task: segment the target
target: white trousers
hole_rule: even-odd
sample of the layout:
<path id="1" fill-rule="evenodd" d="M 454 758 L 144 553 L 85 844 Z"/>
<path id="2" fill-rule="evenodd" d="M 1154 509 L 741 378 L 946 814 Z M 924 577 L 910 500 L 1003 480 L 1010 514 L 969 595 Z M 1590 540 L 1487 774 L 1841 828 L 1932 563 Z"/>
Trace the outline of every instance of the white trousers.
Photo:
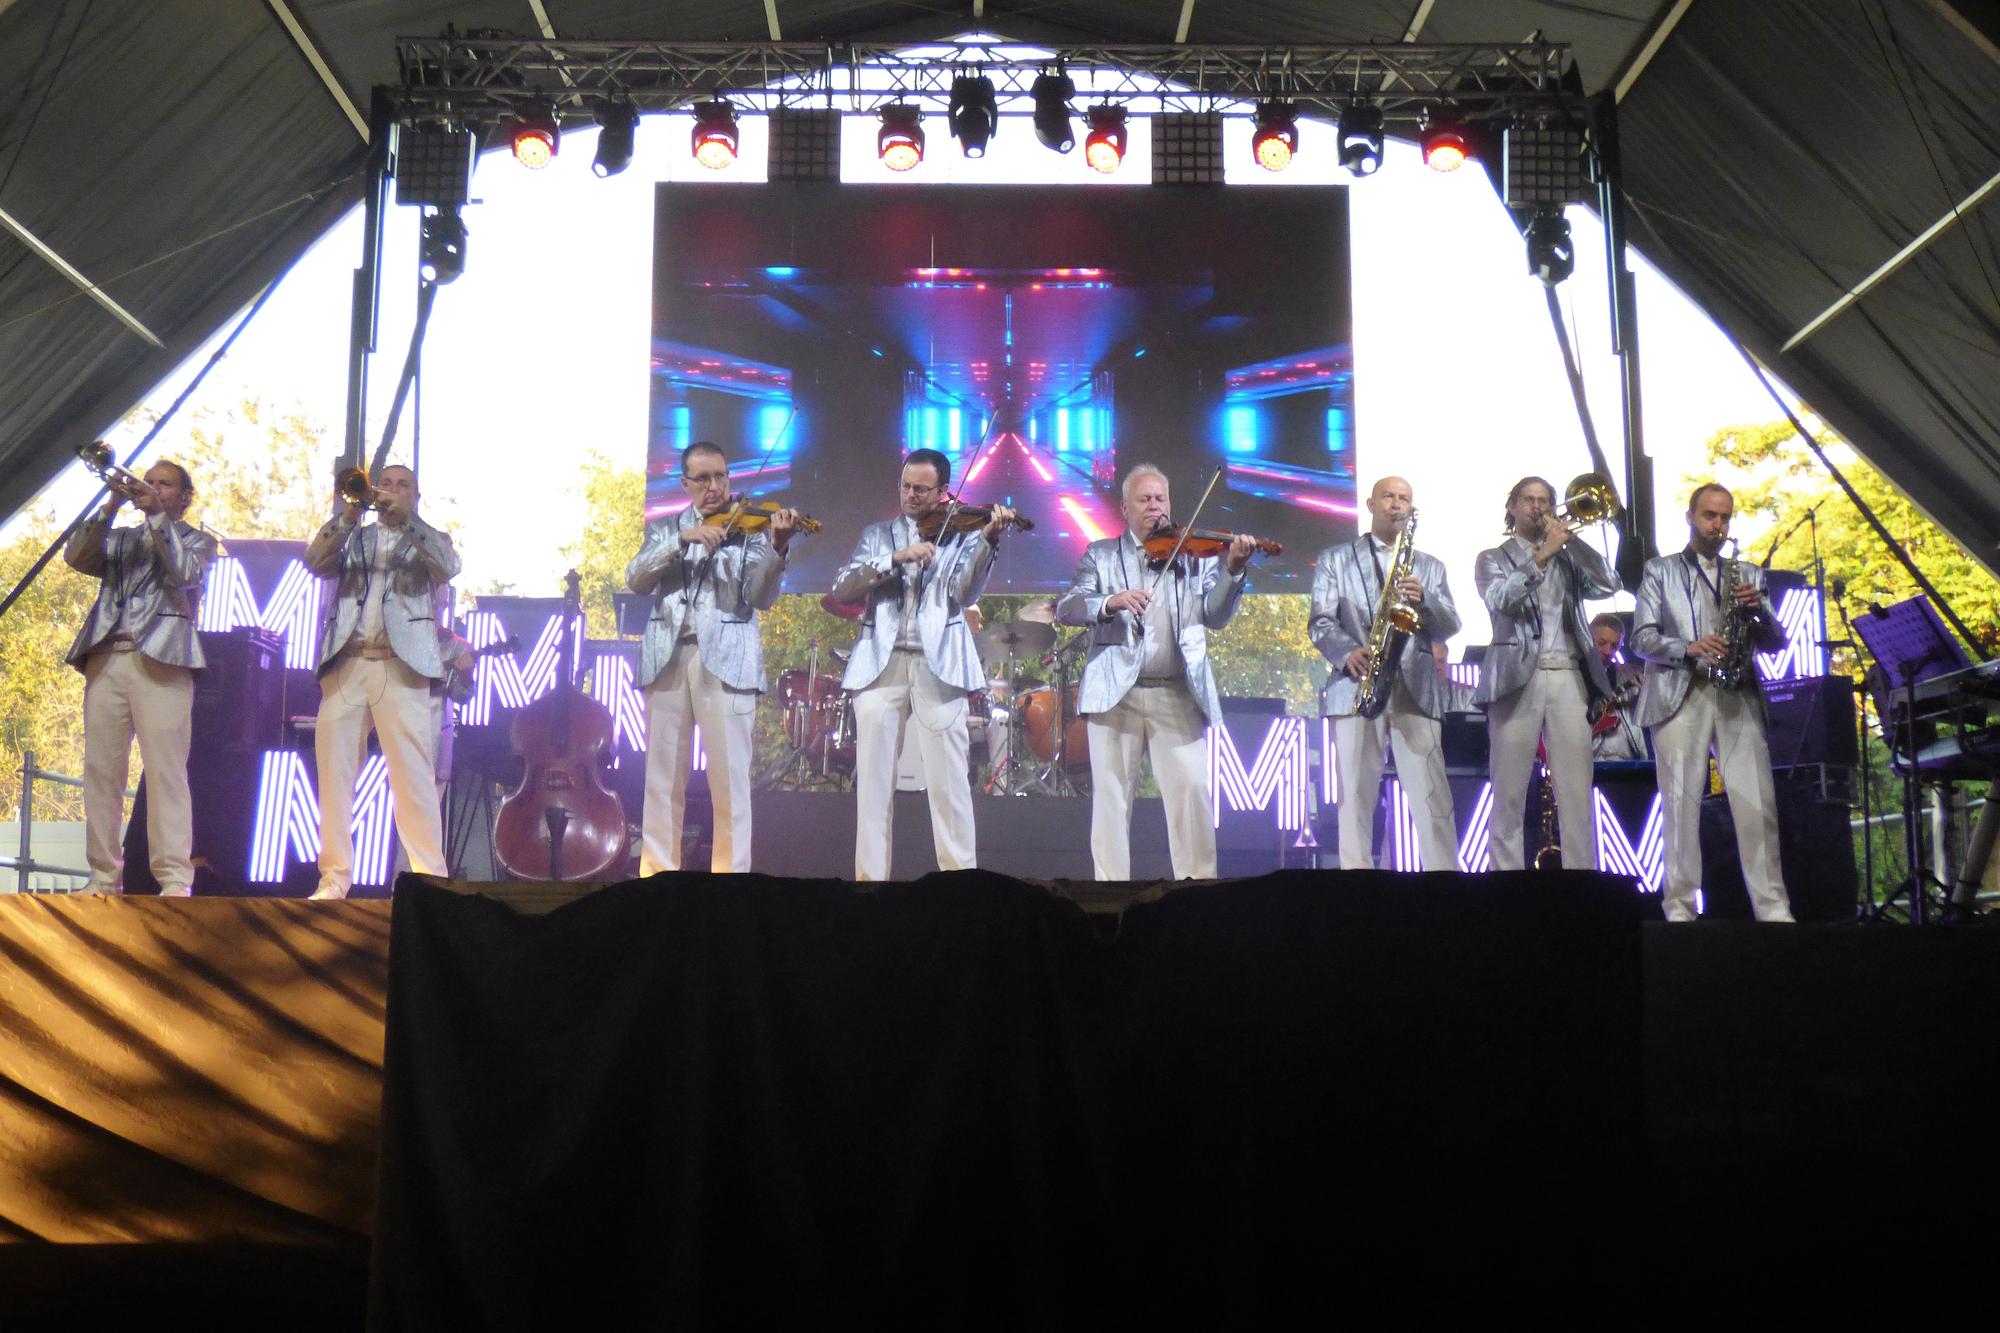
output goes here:
<path id="1" fill-rule="evenodd" d="M 1453 803 L 1443 758 L 1441 722 L 1418 711 L 1399 682 L 1385 711 L 1373 720 L 1356 714 L 1331 719 L 1340 783 L 1339 850 L 1343 870 L 1370 869 L 1375 864 L 1372 852 L 1373 816 L 1378 804 L 1385 748 L 1393 745 L 1396 771 L 1417 830 L 1422 868 L 1428 871 L 1455 871 L 1458 867 L 1458 850 Z"/>
<path id="2" fill-rule="evenodd" d="M 1537 741 L 1545 736 L 1549 770 L 1561 827 L 1562 866 L 1566 869 L 1598 869 L 1592 755 L 1587 714 L 1588 692 L 1581 669 L 1535 670 L 1521 691 L 1487 706 L 1490 748 L 1489 773 L 1492 789 L 1489 832 L 1491 870 L 1524 870 L 1524 836 L 1527 800 Z"/>
<path id="3" fill-rule="evenodd" d="M 694 755 L 695 726 L 700 725 L 713 810 L 712 873 L 742 873 L 751 870 L 752 812 L 750 785 L 753 728 L 758 692 L 731 688 L 708 671 L 694 642 L 677 644 L 665 667 L 647 690 L 647 752 L 640 875 L 681 870 L 685 797 Z"/>
<path id="4" fill-rule="evenodd" d="M 1086 718 L 1092 780 L 1092 856 L 1097 880 L 1119 882 L 1131 879 L 1130 828 L 1132 797 L 1139 781 L 1141 756 L 1148 757 L 1165 806 L 1172 871 L 1176 879 L 1214 879 L 1218 871 L 1208 756 L 1206 719 L 1185 684 L 1135 685 L 1113 709 Z"/>
<path id="5" fill-rule="evenodd" d="M 434 756 L 436 741 L 430 682 L 397 658 L 370 659 L 351 654 L 338 658 L 322 678 L 315 742 L 321 829 L 320 878 L 314 898 L 345 898 L 351 886 L 353 851 L 352 818 L 356 779 L 366 754 L 368 734 L 373 729 L 388 767 L 397 835 L 410 867 L 416 873 L 441 877 L 447 874 Z"/>
<path id="6" fill-rule="evenodd" d="M 186 767 L 190 747 L 193 674 L 189 669 L 160 663 L 137 651 L 119 652 L 100 650 L 85 661 L 84 724 L 84 794 L 89 892 L 117 892 L 121 889 L 123 853 L 120 835 L 132 744 L 136 735 L 147 785 L 147 831 L 151 867 L 163 896 L 187 896 L 192 884 L 192 808 Z"/>
<path id="7" fill-rule="evenodd" d="M 1700 837 L 1701 804 L 1708 787 L 1708 760 L 1712 746 L 1734 823 L 1746 887 L 1755 917 L 1761 921 L 1793 921 L 1782 876 L 1776 800 L 1763 717 L 1751 690 L 1719 690 L 1697 681 L 1673 716 L 1652 730 L 1662 807 L 1665 861 L 1663 908 L 1668 921 L 1695 920 L 1695 894 L 1701 883 L 1702 861 Z"/>
<path id="8" fill-rule="evenodd" d="M 942 683 L 932 673 L 920 652 L 896 651 L 877 679 L 853 697 L 857 736 L 855 791 L 857 802 L 855 880 L 885 881 L 891 873 L 894 807 L 899 756 L 908 737 L 916 740 L 926 778 L 935 854 L 941 870 L 967 869 L 976 867 L 976 836 L 968 767 L 967 697 L 965 691 Z"/>

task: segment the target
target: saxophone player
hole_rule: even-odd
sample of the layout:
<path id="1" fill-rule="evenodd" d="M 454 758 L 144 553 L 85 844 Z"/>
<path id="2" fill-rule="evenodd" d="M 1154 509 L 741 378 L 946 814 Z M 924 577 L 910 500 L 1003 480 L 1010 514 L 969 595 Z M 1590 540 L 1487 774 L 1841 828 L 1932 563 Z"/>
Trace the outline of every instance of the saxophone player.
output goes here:
<path id="1" fill-rule="evenodd" d="M 1663 909 L 1668 921 L 1692 921 L 1701 874 L 1700 813 L 1712 747 L 1728 798 L 1753 911 L 1758 921 L 1793 921 L 1782 875 L 1776 801 L 1766 736 L 1767 706 L 1754 669 L 1752 652 L 1781 650 L 1786 638 L 1765 592 L 1761 568 L 1720 556 L 1733 513 L 1733 495 L 1712 481 L 1695 489 L 1686 514 L 1691 538 L 1683 552 L 1648 560 L 1638 596 L 1633 644 L 1647 664 L 1637 708 L 1639 722 L 1651 731 L 1662 803 L 1665 867 Z"/>
<path id="2" fill-rule="evenodd" d="M 1343 870 L 1372 867 L 1372 830 L 1386 746 L 1393 746 L 1396 771 L 1416 823 L 1422 867 L 1427 870 L 1454 870 L 1458 864 L 1455 818 L 1442 750 L 1442 718 L 1449 695 L 1440 658 L 1434 652 L 1461 628 L 1441 560 L 1413 549 L 1416 515 L 1409 481 L 1392 475 L 1376 481 L 1366 501 L 1371 527 L 1358 540 L 1328 546 L 1317 558 L 1308 634 L 1334 668 L 1322 692 L 1322 715 L 1330 717 L 1340 779 L 1339 850 Z M 1392 608 L 1408 608 L 1419 621 L 1413 633 L 1390 630 Z M 1364 702 L 1370 695 L 1387 706 Z M 1386 660 L 1376 663 L 1377 645 Z"/>
<path id="3" fill-rule="evenodd" d="M 1499 871 L 1525 870 L 1526 802 L 1534 753 L 1544 734 L 1549 771 L 1561 822 L 1562 865 L 1568 869 L 1597 869 L 1593 775 L 1587 712 L 1589 699 L 1612 693 L 1581 612 L 1583 599 L 1610 597 L 1619 587 L 1605 560 L 1557 516 L 1554 488 L 1542 477 L 1523 477 L 1509 492 L 1505 520 L 1509 540 L 1477 557 L 1474 582 L 1492 620 L 1493 639 L 1483 663 L 1476 699 L 1487 709 L 1492 797 L 1489 831 L 1490 868 Z"/>

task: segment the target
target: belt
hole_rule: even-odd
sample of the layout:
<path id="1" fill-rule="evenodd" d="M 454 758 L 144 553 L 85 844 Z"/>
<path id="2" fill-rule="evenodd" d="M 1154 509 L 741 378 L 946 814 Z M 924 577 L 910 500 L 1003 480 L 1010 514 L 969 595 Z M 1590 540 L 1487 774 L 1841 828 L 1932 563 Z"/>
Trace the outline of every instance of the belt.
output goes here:
<path id="1" fill-rule="evenodd" d="M 117 653 L 127 653 L 136 651 L 138 646 L 134 640 L 129 637 L 121 636 L 115 636 L 101 642 L 94 651 L 105 651 Z"/>
<path id="2" fill-rule="evenodd" d="M 1183 678 L 1179 676 L 1165 676 L 1145 677 L 1141 676 L 1135 683 L 1140 686 L 1157 687 L 1164 687 L 1185 684 Z"/>
<path id="3" fill-rule="evenodd" d="M 340 655 L 357 657 L 367 660 L 387 660 L 396 656 L 394 648 L 389 645 L 350 644 L 342 650 Z"/>
<path id="4" fill-rule="evenodd" d="M 914 653 L 921 654 L 924 650 L 921 645 L 896 645 L 892 651 L 898 653 Z"/>
<path id="5" fill-rule="evenodd" d="M 1579 659 L 1573 655 L 1544 654 L 1537 659 L 1536 666 L 1537 670 L 1575 670 L 1579 668 Z"/>

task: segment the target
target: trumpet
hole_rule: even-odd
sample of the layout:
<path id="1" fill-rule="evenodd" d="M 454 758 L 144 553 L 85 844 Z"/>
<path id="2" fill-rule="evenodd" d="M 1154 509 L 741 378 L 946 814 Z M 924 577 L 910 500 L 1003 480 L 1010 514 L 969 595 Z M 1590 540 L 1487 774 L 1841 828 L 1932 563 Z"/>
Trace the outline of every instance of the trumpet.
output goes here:
<path id="1" fill-rule="evenodd" d="M 1612 521 L 1622 513 L 1622 508 L 1612 480 L 1607 474 L 1593 471 L 1578 475 L 1568 484 L 1561 504 L 1551 517 L 1574 533 L 1589 526 Z"/>
<path id="2" fill-rule="evenodd" d="M 342 501 L 369 509 L 381 510 L 385 503 L 376 498 L 375 489 L 367 471 L 360 467 L 352 467 L 341 470 L 336 479 L 336 491 Z"/>
<path id="3" fill-rule="evenodd" d="M 97 476 L 109 490 L 129 498 L 139 491 L 151 493 L 153 489 L 145 480 L 117 463 L 112 448 L 102 440 L 76 446 L 76 454 L 88 471 Z"/>

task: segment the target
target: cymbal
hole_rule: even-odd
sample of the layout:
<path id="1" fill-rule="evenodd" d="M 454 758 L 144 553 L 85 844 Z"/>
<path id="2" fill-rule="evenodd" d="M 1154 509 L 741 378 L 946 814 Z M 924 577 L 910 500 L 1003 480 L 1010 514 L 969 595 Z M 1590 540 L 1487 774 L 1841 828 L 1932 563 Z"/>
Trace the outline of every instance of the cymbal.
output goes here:
<path id="1" fill-rule="evenodd" d="M 861 619 L 866 609 L 864 604 L 853 604 L 840 602 L 834 599 L 831 593 L 823 594 L 819 604 L 823 610 L 842 619 L 853 620 Z"/>
<path id="2" fill-rule="evenodd" d="M 1051 597 L 1044 597 L 1025 603 L 1018 610 L 1015 617 L 1017 621 L 1038 623 L 1052 626 L 1057 623 L 1055 598 Z"/>
<path id="3" fill-rule="evenodd" d="M 1041 655 L 1055 642 L 1054 626 L 1032 622 L 1010 621 L 990 625 L 974 636 L 976 648 L 982 659 L 990 661 Z"/>

